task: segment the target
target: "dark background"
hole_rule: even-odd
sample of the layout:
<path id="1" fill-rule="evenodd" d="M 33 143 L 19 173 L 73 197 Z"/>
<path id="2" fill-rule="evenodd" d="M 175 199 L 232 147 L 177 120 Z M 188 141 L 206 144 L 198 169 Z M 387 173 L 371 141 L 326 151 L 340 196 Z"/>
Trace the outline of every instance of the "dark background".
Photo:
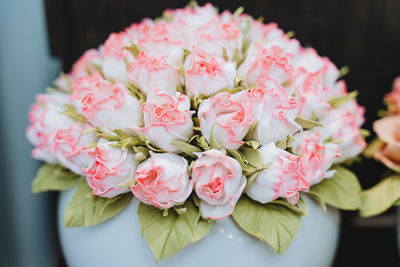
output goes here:
<path id="1" fill-rule="evenodd" d="M 359 103 L 367 108 L 365 128 L 371 130 L 371 124 L 377 117 L 377 111 L 384 108 L 382 101 L 384 94 L 390 90 L 393 79 L 400 74 L 400 0 L 331 0 L 327 1 L 315 0 L 292 1 L 275 0 L 242 1 L 222 0 L 211 2 L 221 10 L 228 9 L 233 11 L 240 6 L 244 6 L 245 12 L 255 17 L 263 16 L 266 22 L 277 22 L 286 32 L 291 30 L 296 33 L 295 38 L 299 39 L 303 45 L 311 45 L 323 56 L 328 56 L 339 68 L 345 65 L 349 66 L 351 71 L 345 78 L 350 90 L 359 90 Z M 64 71 L 68 71 L 73 63 L 85 50 L 96 47 L 106 39 L 110 33 L 119 31 L 145 17 L 155 18 L 161 15 L 164 9 L 184 7 L 188 1 L 170 0 L 144 0 L 140 1 L 124 0 L 99 0 L 95 1 L 79 0 L 45 0 L 51 51 L 53 55 L 62 59 Z M 394 210 L 390 211 L 383 215 L 369 220 L 358 218 L 356 212 L 343 212 L 342 228 L 339 247 L 334 266 L 400 266 L 394 223 Z M 357 174 L 364 188 L 367 188 L 378 182 L 385 168 L 372 160 L 364 160 L 364 164 L 356 164 L 352 168 Z M 197 1 L 202 5 L 208 1 Z"/>

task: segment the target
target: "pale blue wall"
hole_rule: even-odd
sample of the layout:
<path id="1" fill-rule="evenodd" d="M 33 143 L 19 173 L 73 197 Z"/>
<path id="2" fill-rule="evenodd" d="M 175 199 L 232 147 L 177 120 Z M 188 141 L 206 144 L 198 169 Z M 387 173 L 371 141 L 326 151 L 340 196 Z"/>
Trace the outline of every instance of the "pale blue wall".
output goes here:
<path id="1" fill-rule="evenodd" d="M 30 184 L 40 163 L 30 158 L 31 147 L 25 137 L 25 130 L 28 124 L 27 113 L 36 93 L 43 91 L 59 71 L 59 63 L 49 57 L 44 10 L 44 3 L 39 0 L 0 0 L 0 266 L 37 267 L 55 266 L 59 256 L 53 215 L 55 200 L 55 195 L 47 194 L 33 195 L 30 190 Z"/>

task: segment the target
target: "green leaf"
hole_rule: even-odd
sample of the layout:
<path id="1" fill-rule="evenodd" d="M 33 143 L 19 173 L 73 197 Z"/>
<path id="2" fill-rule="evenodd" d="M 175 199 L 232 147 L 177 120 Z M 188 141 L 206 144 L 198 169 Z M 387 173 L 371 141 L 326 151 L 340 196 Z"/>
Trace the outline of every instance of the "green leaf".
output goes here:
<path id="1" fill-rule="evenodd" d="M 46 163 L 38 171 L 37 175 L 32 184 L 32 193 L 38 193 L 48 191 L 57 191 L 70 189 L 74 187 L 83 176 L 76 174 L 69 170 L 58 164 L 50 164 Z"/>
<path id="2" fill-rule="evenodd" d="M 107 220 L 119 213 L 126 205 L 128 205 L 132 198 L 132 194 L 130 193 L 119 195 L 113 198 L 100 197 L 92 194 L 92 190 L 87 183 L 86 179 L 82 179 L 78 186 L 78 187 L 67 207 L 64 217 L 64 223 L 66 227 L 80 226 L 89 226 L 97 224 Z"/>
<path id="3" fill-rule="evenodd" d="M 126 88 L 128 89 L 132 96 L 133 96 L 142 104 L 146 102 L 146 96 L 141 92 L 140 87 L 136 84 L 134 82 L 130 81 L 127 85 Z"/>
<path id="4" fill-rule="evenodd" d="M 65 115 L 71 118 L 72 120 L 84 123 L 86 123 L 86 119 L 82 114 L 78 113 L 73 105 L 69 104 L 65 104 L 64 106 L 64 110 L 60 112 L 60 113 Z"/>
<path id="5" fill-rule="evenodd" d="M 366 190 L 361 193 L 361 204 L 360 215 L 363 217 L 368 217 L 380 214 L 388 209 L 400 199 L 400 175 L 393 175 L 383 180 L 379 183 L 370 189 Z"/>
<path id="6" fill-rule="evenodd" d="M 195 154 L 192 153 L 196 152 L 202 152 L 202 151 L 199 147 L 189 144 L 185 142 L 179 141 L 171 141 L 170 144 L 174 146 L 179 149 L 179 150 L 192 157 L 196 157 Z"/>
<path id="7" fill-rule="evenodd" d="M 131 53 L 135 58 L 139 55 L 140 51 L 140 50 L 137 45 L 132 42 L 131 41 L 131 46 L 127 47 L 123 47 L 130 52 L 131 52 Z"/>
<path id="8" fill-rule="evenodd" d="M 379 138 L 375 138 L 367 147 L 364 151 L 363 154 L 365 157 L 369 158 L 373 158 L 376 150 L 380 149 L 383 144 L 384 144 Z"/>
<path id="9" fill-rule="evenodd" d="M 337 166 L 331 169 L 337 170 L 332 178 L 328 178 L 310 188 L 310 195 L 320 201 L 322 205 L 328 204 L 332 206 L 340 209 L 349 210 L 356 210 L 360 208 L 361 202 L 360 197 L 361 187 L 357 178 L 352 172 L 345 168 Z"/>
<path id="10" fill-rule="evenodd" d="M 299 228 L 301 220 L 301 215 L 280 204 L 262 204 L 252 200 L 244 194 L 237 203 L 232 215 L 234 219 L 243 230 L 269 244 L 277 253 L 282 254 L 289 246 Z"/>
<path id="11" fill-rule="evenodd" d="M 274 204 L 281 205 L 302 216 L 307 216 L 307 210 L 306 205 L 303 199 L 302 200 L 301 196 L 297 204 L 295 205 L 294 205 L 290 203 L 285 199 L 278 199 L 271 202 L 268 203 L 270 204 Z"/>
<path id="12" fill-rule="evenodd" d="M 229 61 L 229 60 L 226 48 L 224 46 L 222 49 L 222 57 L 225 61 Z"/>
<path id="13" fill-rule="evenodd" d="M 259 122 L 257 121 L 251 125 L 249 129 L 249 130 L 244 138 L 244 140 L 249 141 L 251 141 L 253 137 L 254 133 Z"/>
<path id="14" fill-rule="evenodd" d="M 339 71 L 339 75 L 338 79 L 340 79 L 346 75 L 350 72 L 350 68 L 347 66 L 343 66 Z"/>
<path id="15" fill-rule="evenodd" d="M 337 97 L 331 98 L 333 99 L 328 100 L 328 102 L 332 107 L 333 108 L 337 108 L 342 105 L 350 101 L 351 100 L 355 99 L 357 97 L 358 93 L 357 91 L 353 91 L 343 96 Z"/>
<path id="16" fill-rule="evenodd" d="M 73 90 L 71 80 L 66 76 L 64 72 L 61 71 L 60 74 L 61 78 L 63 79 L 67 86 L 69 91 L 66 93 L 71 93 Z M 60 89 L 62 89 L 61 87 Z"/>
<path id="17" fill-rule="evenodd" d="M 157 262 L 165 257 L 167 259 L 185 247 L 196 242 L 208 234 L 212 224 L 204 220 L 200 219 L 199 210 L 195 205 L 192 199 L 190 198 L 184 203 L 185 213 L 181 215 L 178 215 L 175 210 L 171 209 L 168 214 L 168 216 L 163 216 L 163 211 L 153 206 L 142 203 L 139 204 L 138 213 L 137 211 L 142 233 L 145 237 L 148 244 L 156 258 Z"/>
<path id="18" fill-rule="evenodd" d="M 247 163 L 254 167 L 258 169 L 261 169 L 263 164 L 263 160 L 262 156 L 258 150 L 251 147 L 243 146 L 239 149 Z"/>
<path id="19" fill-rule="evenodd" d="M 324 127 L 322 123 L 319 122 L 314 120 L 310 120 L 299 116 L 297 116 L 295 120 L 296 124 L 297 123 L 305 129 L 311 129 L 315 127 Z"/>

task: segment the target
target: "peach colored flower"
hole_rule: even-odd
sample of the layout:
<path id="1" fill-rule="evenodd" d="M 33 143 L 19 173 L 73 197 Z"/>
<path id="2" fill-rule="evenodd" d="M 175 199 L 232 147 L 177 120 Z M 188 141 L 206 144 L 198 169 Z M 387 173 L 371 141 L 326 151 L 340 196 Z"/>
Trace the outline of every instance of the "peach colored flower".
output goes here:
<path id="1" fill-rule="evenodd" d="M 375 158 L 383 163 L 388 167 L 394 169 L 398 169 L 400 166 L 400 116 L 391 116 L 380 119 L 374 122 L 373 128 L 380 140 L 384 143 L 379 149 L 375 151 Z"/>

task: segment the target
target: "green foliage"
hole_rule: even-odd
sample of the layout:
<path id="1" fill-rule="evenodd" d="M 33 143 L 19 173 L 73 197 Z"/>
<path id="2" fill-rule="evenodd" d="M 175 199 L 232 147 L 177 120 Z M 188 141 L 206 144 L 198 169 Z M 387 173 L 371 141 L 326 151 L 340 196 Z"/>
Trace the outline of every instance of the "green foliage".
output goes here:
<path id="1" fill-rule="evenodd" d="M 362 189 L 356 176 L 352 172 L 345 168 L 338 166 L 336 166 L 332 169 L 336 170 L 334 177 L 326 179 L 310 188 L 309 194 L 320 202 L 323 207 L 327 204 L 340 209 L 347 210 L 356 210 L 360 208 L 361 203 L 360 194 Z"/>
<path id="2" fill-rule="evenodd" d="M 74 173 L 58 164 L 49 164 L 45 164 L 39 169 L 36 177 L 32 183 L 32 193 L 38 193 L 48 191 L 57 191 L 70 189 L 74 187 L 82 177 L 82 176 Z"/>
<path id="3" fill-rule="evenodd" d="M 388 209 L 393 205 L 397 204 L 400 199 L 400 175 L 393 175 L 383 180 L 379 183 L 370 189 L 366 190 L 361 193 L 361 204 L 360 215 L 363 217 L 368 217 L 380 214 Z"/>
<path id="4" fill-rule="evenodd" d="M 301 220 L 301 214 L 281 204 L 273 203 L 262 204 L 252 200 L 243 194 L 241 198 L 237 203 L 232 215 L 234 219 L 243 230 L 269 244 L 277 253 L 282 254 L 289 246 L 299 228 Z"/>
<path id="5" fill-rule="evenodd" d="M 92 194 L 92 190 L 87 183 L 86 179 L 82 179 L 77 188 L 70 202 L 69 203 L 64 216 L 64 222 L 65 226 L 70 227 L 77 226 L 81 227 L 94 225 L 105 221 L 111 218 L 120 212 L 131 200 L 133 195 L 130 193 L 119 195 L 113 198 L 100 197 Z"/>
<path id="6" fill-rule="evenodd" d="M 157 262 L 165 257 L 167 259 L 185 247 L 196 242 L 208 234 L 212 224 L 202 219 L 201 218 L 199 209 L 195 205 L 192 199 L 190 197 L 179 210 L 183 211 L 181 216 L 174 210 L 169 210 L 167 215 L 161 210 L 153 206 L 142 203 L 139 204 L 138 215 L 142 233 L 145 237 L 147 242 L 156 258 Z"/>

